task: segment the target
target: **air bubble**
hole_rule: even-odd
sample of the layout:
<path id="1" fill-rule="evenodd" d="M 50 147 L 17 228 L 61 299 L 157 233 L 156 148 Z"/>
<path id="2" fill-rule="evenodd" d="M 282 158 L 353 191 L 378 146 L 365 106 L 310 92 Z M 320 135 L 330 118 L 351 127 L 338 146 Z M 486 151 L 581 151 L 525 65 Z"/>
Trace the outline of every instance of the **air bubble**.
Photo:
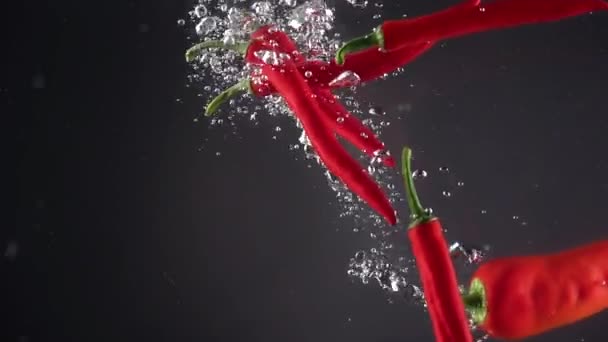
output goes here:
<path id="1" fill-rule="evenodd" d="M 195 29 L 197 34 L 200 35 L 205 35 L 209 33 L 214 30 L 217 26 L 217 21 L 215 17 L 205 17 L 196 25 Z"/>
<path id="2" fill-rule="evenodd" d="M 428 175 L 426 171 L 424 170 L 415 170 L 412 174 L 413 179 L 417 180 L 421 179 L 425 179 Z"/>

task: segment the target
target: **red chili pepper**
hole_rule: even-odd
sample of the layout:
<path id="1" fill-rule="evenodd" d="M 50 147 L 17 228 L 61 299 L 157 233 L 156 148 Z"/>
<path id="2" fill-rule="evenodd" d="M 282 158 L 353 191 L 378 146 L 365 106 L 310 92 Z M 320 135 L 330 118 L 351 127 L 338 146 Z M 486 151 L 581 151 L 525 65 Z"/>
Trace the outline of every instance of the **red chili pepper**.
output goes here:
<path id="1" fill-rule="evenodd" d="M 373 158 L 380 158 L 385 165 L 389 167 L 395 167 L 394 159 L 389 155 L 384 155 L 385 151 L 385 146 L 383 142 L 379 140 L 373 131 L 364 125 L 346 109 L 332 93 L 329 89 L 323 89 L 317 88 L 314 90 L 319 99 L 319 103 L 324 110 L 323 115 L 334 130 L 360 150 Z"/>
<path id="2" fill-rule="evenodd" d="M 298 70 L 293 61 L 287 60 L 278 66 L 272 65 L 262 65 L 262 72 L 274 86 L 300 121 L 313 147 L 329 171 L 340 179 L 345 185 L 366 202 L 391 225 L 396 224 L 396 217 L 395 212 L 387 198 L 381 189 L 374 181 L 348 153 L 344 150 L 326 124 L 325 120 L 319 120 L 318 115 L 327 115 L 319 104 L 319 100 Z"/>
<path id="3" fill-rule="evenodd" d="M 338 50 L 336 59 L 340 65 L 348 53 L 378 45 L 382 49 L 389 51 L 413 44 L 429 41 L 438 41 L 450 38 L 496 29 L 501 29 L 528 24 L 557 21 L 595 11 L 608 9 L 608 2 L 601 0 L 496 0 L 480 6 L 476 1 L 471 1 L 451 7 L 445 10 L 409 19 L 392 20 L 386 21 L 373 32 L 365 36 L 351 40 Z"/>
<path id="4" fill-rule="evenodd" d="M 489 261 L 481 265 L 472 278 L 469 291 L 463 297 L 467 308 L 472 314 L 473 320 L 483 328 L 491 336 L 504 339 L 521 339 L 535 335 L 582 320 L 608 308 L 608 241 L 602 241 L 552 254 L 499 258 Z"/>
<path id="5" fill-rule="evenodd" d="M 408 235 L 419 272 L 427 306 L 433 325 L 435 337 L 438 342 L 472 342 L 472 336 L 469 328 L 464 305 L 462 301 L 454 268 L 450 255 L 448 246 L 443 235 L 443 229 L 439 220 L 431 214 L 429 210 L 424 209 L 416 192 L 411 167 L 411 159 L 412 153 L 409 148 L 404 148 L 402 156 L 402 174 L 404 178 L 408 203 L 412 220 L 408 229 Z"/>
<path id="6" fill-rule="evenodd" d="M 311 86 L 323 88 L 335 88 L 356 85 L 347 83 L 331 82 L 347 71 L 354 73 L 360 82 L 367 82 L 381 77 L 407 64 L 431 48 L 434 44 L 424 42 L 389 52 L 382 51 L 376 48 L 372 48 L 352 54 L 344 65 L 337 65 L 334 60 L 329 63 L 318 60 L 303 60 L 300 53 L 293 49 L 297 46 L 283 31 L 270 30 L 267 25 L 251 34 L 255 39 L 248 43 L 237 43 L 229 45 L 216 41 L 208 41 L 197 44 L 186 52 L 186 61 L 193 61 L 205 48 L 225 48 L 237 51 L 243 54 L 247 63 L 258 65 L 264 64 L 262 58 L 263 52 L 272 53 L 282 52 L 295 57 L 291 59 L 297 64 L 298 68 Z M 205 114 L 210 115 L 224 102 L 242 92 L 249 92 L 258 97 L 263 97 L 276 93 L 275 89 L 266 81 L 253 77 L 253 81 L 244 80 L 228 88 L 211 102 Z M 272 39 L 271 41 L 264 41 L 263 38 Z M 284 49 L 281 44 L 287 44 Z"/>
<path id="7" fill-rule="evenodd" d="M 251 39 L 270 43 L 270 46 L 284 53 L 287 53 L 294 62 L 298 64 L 304 61 L 304 57 L 300 53 L 296 43 L 286 34 L 273 25 L 264 25 L 251 34 Z"/>

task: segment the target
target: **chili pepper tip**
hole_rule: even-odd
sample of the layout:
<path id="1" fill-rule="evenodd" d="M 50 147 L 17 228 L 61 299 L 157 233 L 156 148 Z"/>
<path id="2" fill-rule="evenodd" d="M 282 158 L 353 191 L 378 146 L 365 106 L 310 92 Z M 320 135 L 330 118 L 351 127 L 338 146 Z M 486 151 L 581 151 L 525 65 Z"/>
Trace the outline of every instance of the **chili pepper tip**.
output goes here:
<path id="1" fill-rule="evenodd" d="M 411 166 L 412 151 L 409 147 L 404 147 L 402 153 L 402 175 L 404 179 L 407 200 L 410 212 L 411 221 L 409 227 L 409 228 L 413 228 L 421 224 L 435 219 L 431 211 L 424 208 L 421 203 L 416 191 L 413 178 Z"/>
<path id="2" fill-rule="evenodd" d="M 358 51 L 367 49 L 373 46 L 378 46 L 379 50 L 384 48 L 384 39 L 381 27 L 379 27 L 371 33 L 367 35 L 353 39 L 345 43 L 342 47 L 338 49 L 335 59 L 338 65 L 343 65 L 347 54 Z"/>
<path id="3" fill-rule="evenodd" d="M 487 316 L 487 298 L 484 285 L 480 279 L 474 278 L 471 282 L 468 292 L 462 295 L 463 303 L 464 301 L 465 308 L 470 314 L 472 319 L 475 324 L 482 324 L 485 320 Z"/>
<path id="4" fill-rule="evenodd" d="M 239 82 L 231 86 L 222 92 L 217 96 L 210 101 L 205 111 L 205 116 L 212 116 L 217 110 L 220 106 L 231 98 L 242 92 L 249 92 L 251 91 L 249 79 L 244 79 Z"/>

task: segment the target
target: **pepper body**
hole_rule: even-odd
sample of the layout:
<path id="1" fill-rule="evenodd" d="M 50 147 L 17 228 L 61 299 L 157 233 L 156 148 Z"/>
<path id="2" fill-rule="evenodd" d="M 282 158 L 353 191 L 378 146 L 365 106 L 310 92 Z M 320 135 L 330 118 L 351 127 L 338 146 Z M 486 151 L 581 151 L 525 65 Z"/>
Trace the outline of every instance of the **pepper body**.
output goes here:
<path id="1" fill-rule="evenodd" d="M 434 42 L 428 41 L 423 41 L 390 51 L 385 51 L 376 47 L 372 47 L 349 55 L 343 65 L 339 65 L 332 59 L 331 64 L 332 68 L 336 68 L 342 72 L 349 70 L 357 74 L 362 83 L 377 79 L 398 69 L 408 64 L 429 50 L 434 46 Z"/>
<path id="2" fill-rule="evenodd" d="M 437 218 L 408 229 L 408 235 L 419 272 L 428 309 L 433 325 L 437 342 L 472 342 L 472 337 L 467 322 L 464 305 L 458 287 L 458 283 L 447 243 L 444 238 L 442 226 Z"/>
<path id="3" fill-rule="evenodd" d="M 601 241 L 559 253 L 535 256 L 503 258 L 490 261 L 484 264 L 475 272 L 473 279 L 480 281 L 484 288 L 487 314 L 485 320 L 479 324 L 492 336 L 507 339 L 519 339 L 539 334 L 581 320 L 608 308 L 608 241 Z"/>
<path id="4" fill-rule="evenodd" d="M 284 32 L 280 30 L 275 25 L 264 25 L 253 32 L 250 37 L 254 40 L 262 41 L 268 43 L 273 50 L 278 50 L 289 55 L 292 60 L 297 64 L 304 61 L 304 57 L 300 53 L 296 43 Z"/>
<path id="5" fill-rule="evenodd" d="M 437 342 L 472 342 L 472 337 L 465 311 L 465 307 L 462 300 L 454 267 L 439 219 L 433 216 L 429 210 L 424 209 L 418 197 L 415 187 L 411 165 L 412 151 L 405 146 L 402 153 L 402 173 L 404 180 L 407 200 L 410 211 L 411 222 L 408 229 L 408 235 L 419 273 L 429 314 L 432 322 L 434 334 Z"/>
<path id="6" fill-rule="evenodd" d="M 457 5 L 442 11 L 410 19 L 392 20 L 384 22 L 381 27 L 383 38 L 383 48 L 388 51 L 401 48 L 407 45 L 430 41 L 438 41 L 470 34 L 492 30 L 509 28 L 527 24 L 533 24 L 556 21 L 588 13 L 594 11 L 608 9 L 608 2 L 601 0 L 496 0 L 486 4 L 482 4 L 478 6 Z"/>
<path id="7" fill-rule="evenodd" d="M 333 128 L 337 134 L 343 137 L 360 150 L 373 158 L 380 158 L 383 163 L 388 167 L 395 167 L 394 159 L 390 156 L 385 155 L 385 145 L 375 134 L 371 129 L 366 126 L 346 109 L 332 93 L 329 89 L 322 89 L 316 88 L 315 92 L 319 99 L 319 103 L 324 110 L 322 116 L 327 122 L 327 124 Z"/>
<path id="8" fill-rule="evenodd" d="M 385 219 L 391 225 L 396 224 L 396 213 L 381 188 L 343 148 L 339 143 L 334 134 L 329 129 L 325 121 L 319 119 L 317 115 L 323 115 L 324 109 L 319 105 L 317 96 L 308 85 L 304 78 L 299 72 L 294 63 L 290 61 L 285 61 L 280 65 L 262 65 L 262 72 L 274 86 L 300 121 L 313 147 L 329 171 L 337 177 L 352 191 L 356 194 Z"/>

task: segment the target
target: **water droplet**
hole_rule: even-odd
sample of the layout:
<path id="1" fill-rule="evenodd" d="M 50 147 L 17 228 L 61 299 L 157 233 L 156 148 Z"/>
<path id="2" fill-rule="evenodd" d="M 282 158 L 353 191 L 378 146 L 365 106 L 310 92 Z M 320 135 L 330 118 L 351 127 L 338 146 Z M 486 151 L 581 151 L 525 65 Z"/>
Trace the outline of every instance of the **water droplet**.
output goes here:
<path id="1" fill-rule="evenodd" d="M 458 181 L 457 184 L 458 187 L 463 187 L 464 186 L 464 182 L 460 181 Z"/>
<path id="2" fill-rule="evenodd" d="M 208 13 L 207 9 L 204 5 L 200 4 L 195 7 L 194 10 L 195 15 L 199 18 L 204 18 L 207 14 Z"/>
<path id="3" fill-rule="evenodd" d="M 295 0 L 280 0 L 279 3 L 280 4 L 285 4 L 287 6 L 291 7 L 295 7 L 297 3 L 297 1 Z"/>
<path id="4" fill-rule="evenodd" d="M 305 70 L 304 76 L 307 78 L 311 78 L 313 76 L 313 72 L 309 70 L 307 70 L 306 72 Z"/>
<path id="5" fill-rule="evenodd" d="M 441 166 L 440 168 L 439 166 L 439 171 L 443 173 L 449 173 L 449 168 L 446 166 Z"/>
<path id="6" fill-rule="evenodd" d="M 195 29 L 197 34 L 200 35 L 205 35 L 216 29 L 217 25 L 217 21 L 215 17 L 205 17 L 196 25 Z"/>
<path id="7" fill-rule="evenodd" d="M 254 53 L 254 56 L 262 60 L 265 64 L 278 66 L 282 64 L 282 62 L 279 55 L 280 54 L 275 51 L 267 50 L 259 50 Z"/>
<path id="8" fill-rule="evenodd" d="M 340 116 L 336 119 L 336 122 L 340 124 L 344 123 L 345 119 L 344 117 Z"/>
<path id="9" fill-rule="evenodd" d="M 327 84 L 331 87 L 348 87 L 357 85 L 360 83 L 361 79 L 359 75 L 351 71 L 344 71 L 334 79 Z"/>
<path id="10" fill-rule="evenodd" d="M 371 115 L 380 116 L 385 114 L 384 110 L 380 107 L 371 107 L 368 112 Z"/>
<path id="11" fill-rule="evenodd" d="M 515 215 L 513 215 L 512 218 L 514 220 L 518 220 L 521 218 L 519 216 Z"/>
<path id="12" fill-rule="evenodd" d="M 427 177 L 428 175 L 426 171 L 424 170 L 415 170 L 412 174 L 413 179 L 417 180 L 419 179 L 423 179 Z"/>
<path id="13" fill-rule="evenodd" d="M 177 25 L 180 26 L 184 26 L 185 24 L 185 20 L 183 19 L 178 19 L 177 21 Z"/>
<path id="14" fill-rule="evenodd" d="M 483 209 L 481 210 L 481 214 L 487 214 L 487 210 Z"/>
<path id="15" fill-rule="evenodd" d="M 262 2 L 257 2 L 253 3 L 251 7 L 254 11 L 257 14 L 261 16 L 270 16 L 272 13 L 273 9 L 271 3 L 267 1 L 260 1 Z"/>
<path id="16" fill-rule="evenodd" d="M 447 198 L 451 197 L 451 192 L 444 190 L 442 193 L 442 195 L 445 197 L 449 197 Z"/>
<path id="17" fill-rule="evenodd" d="M 223 34 L 223 38 L 222 40 L 225 45 L 235 45 L 236 43 L 236 35 L 233 29 L 227 29 Z"/>
<path id="18" fill-rule="evenodd" d="M 353 7 L 358 8 L 364 8 L 368 5 L 368 1 L 366 0 L 347 0 L 347 2 L 351 4 Z"/>
<path id="19" fill-rule="evenodd" d="M 229 9 L 227 16 L 228 21 L 233 24 L 239 24 L 243 21 L 244 17 L 244 14 L 238 9 L 239 8 L 233 7 Z"/>

